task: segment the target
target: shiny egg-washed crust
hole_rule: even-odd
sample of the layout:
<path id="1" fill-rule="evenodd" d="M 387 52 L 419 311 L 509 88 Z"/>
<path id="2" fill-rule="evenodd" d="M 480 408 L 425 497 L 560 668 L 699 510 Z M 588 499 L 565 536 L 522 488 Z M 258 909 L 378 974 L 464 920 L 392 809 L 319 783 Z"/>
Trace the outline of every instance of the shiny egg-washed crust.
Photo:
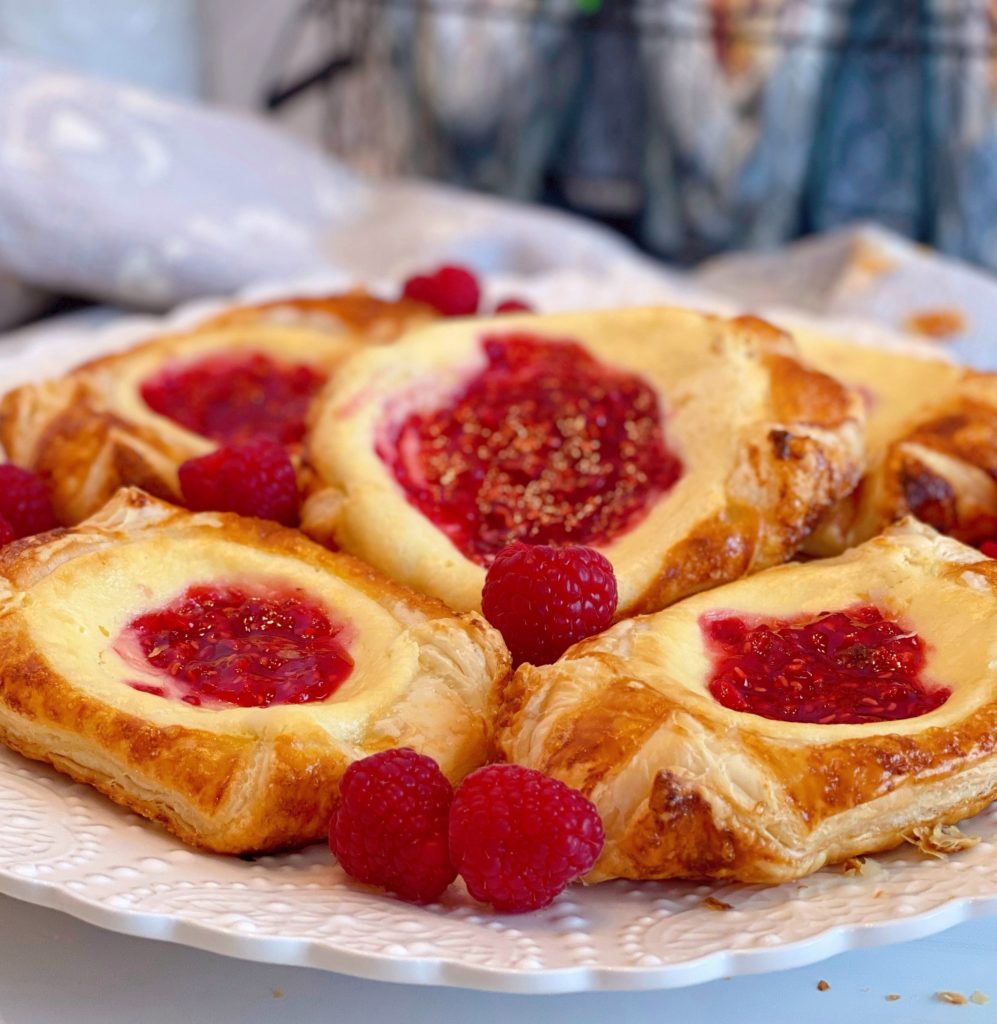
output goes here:
<path id="1" fill-rule="evenodd" d="M 727 320 L 678 309 L 654 308 L 436 323 L 406 336 L 389 352 L 367 351 L 352 359 L 316 402 L 305 454 L 311 475 L 302 517 L 303 530 L 361 556 L 395 578 L 459 609 L 478 609 L 486 569 L 466 557 L 409 502 L 375 449 L 388 424 L 409 408 L 447 399 L 482 364 L 480 337 L 517 333 L 577 341 L 608 365 L 640 375 L 654 389 L 662 405 L 666 441 L 684 462 L 683 476 L 629 532 L 599 547 L 614 565 L 620 589 L 619 616 L 655 610 L 685 596 L 782 561 L 795 552 L 824 510 L 852 489 L 863 468 L 863 413 L 860 399 L 829 376 L 802 366 L 791 338 L 765 322 L 751 317 Z M 402 536 L 405 544 L 387 542 Z"/>
<path id="2" fill-rule="evenodd" d="M 477 615 L 456 616 L 438 602 L 398 586 L 349 556 L 324 550 L 299 533 L 265 521 L 214 513 L 190 514 L 133 489 L 124 489 L 98 514 L 77 527 L 19 541 L 0 551 L 0 739 L 14 750 L 47 763 L 169 829 L 187 843 L 217 852 L 242 853 L 295 847 L 324 838 L 343 770 L 355 759 L 388 747 L 410 746 L 436 759 L 454 782 L 487 759 L 491 750 L 486 695 L 508 670 L 509 658 L 499 635 Z M 325 702 L 255 708 L 207 709 L 132 689 L 125 680 L 142 671 L 120 654 L 114 637 L 148 607 L 162 607 L 193 583 L 245 582 L 256 575 L 328 600 L 334 615 L 346 616 L 355 666 L 348 680 Z"/>
<path id="3" fill-rule="evenodd" d="M 997 563 L 909 518 L 880 537 L 835 558 L 778 567 L 692 598 L 656 614 L 629 620 L 571 649 L 552 667 L 522 667 L 496 690 L 496 742 L 504 758 L 538 769 L 584 791 L 601 811 L 607 836 L 603 854 L 586 880 L 695 878 L 774 883 L 795 879 L 849 857 L 894 847 L 919 827 L 955 823 L 985 808 L 997 795 Z M 776 721 L 727 709 L 714 700 L 706 688 L 711 662 L 702 637 L 700 616 L 716 613 L 781 618 L 844 608 L 871 602 L 919 634 L 926 645 L 925 681 L 953 691 L 944 704 L 920 718 L 857 725 L 822 725 Z"/>
<path id="4" fill-rule="evenodd" d="M 997 374 L 976 371 L 953 363 L 903 351 L 877 349 L 833 339 L 809 330 L 795 333 L 805 357 L 817 367 L 860 389 L 868 397 L 868 470 L 856 489 L 826 512 L 805 545 L 806 552 L 821 556 L 832 555 L 875 535 L 891 522 L 909 514 L 964 542 L 976 545 L 997 535 Z"/>
<path id="5" fill-rule="evenodd" d="M 331 297 L 290 299 L 228 310 L 185 332 L 158 337 L 123 352 L 93 360 L 60 378 L 19 387 L 0 400 L 0 441 L 12 462 L 41 474 L 49 486 L 57 519 L 68 526 L 97 511 L 119 487 L 132 485 L 169 500 L 179 500 L 177 467 L 186 459 L 210 452 L 217 444 L 148 409 L 139 394 L 140 383 L 168 362 L 239 349 L 261 351 L 279 359 L 291 359 L 330 372 L 346 357 L 363 346 L 391 341 L 410 326 L 429 321 L 434 315 L 429 308 L 409 300 L 383 301 L 361 291 Z"/>

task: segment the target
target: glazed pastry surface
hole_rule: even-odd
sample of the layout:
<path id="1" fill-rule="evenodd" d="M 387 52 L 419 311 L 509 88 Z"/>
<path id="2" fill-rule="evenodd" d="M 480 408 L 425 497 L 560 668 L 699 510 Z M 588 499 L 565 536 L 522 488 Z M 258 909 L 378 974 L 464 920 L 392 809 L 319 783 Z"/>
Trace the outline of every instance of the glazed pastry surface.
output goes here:
<path id="1" fill-rule="evenodd" d="M 807 361 L 865 394 L 868 410 L 868 469 L 858 488 L 825 513 L 804 549 L 815 555 L 835 554 L 872 536 L 897 519 L 909 513 L 966 543 L 978 544 L 997 535 L 997 374 L 980 372 L 942 359 L 843 341 L 803 329 L 793 333 Z"/>
<path id="2" fill-rule="evenodd" d="M 400 421 L 444 407 L 481 375 L 487 342 L 525 336 L 546 345 L 573 344 L 605 367 L 606 376 L 624 374 L 647 385 L 657 400 L 665 443 L 683 467 L 674 484 L 652 498 L 644 515 L 619 535 L 591 543 L 612 561 L 620 587 L 620 615 L 654 610 L 693 593 L 782 561 L 796 550 L 823 511 L 852 489 L 864 466 L 861 399 L 828 376 L 803 367 L 789 337 L 756 319 L 725 320 L 676 309 L 657 308 L 442 322 L 407 335 L 390 350 L 367 351 L 354 356 L 319 397 L 305 452 L 313 483 L 301 517 L 304 530 L 321 539 L 330 539 L 394 577 L 459 609 L 478 609 L 487 559 L 470 557 L 412 503 L 383 453 Z"/>
<path id="3" fill-rule="evenodd" d="M 15 750 L 48 763 L 174 831 L 182 840 L 211 850 L 233 853 L 291 847 L 323 838 L 342 771 L 355 759 L 388 747 L 410 746 L 435 758 L 453 781 L 484 762 L 490 750 L 486 695 L 509 665 L 502 639 L 477 615 L 455 616 L 438 602 L 400 587 L 351 557 L 322 549 L 299 533 L 266 521 L 213 513 L 190 514 L 133 489 L 124 489 L 97 515 L 74 528 L 16 542 L 0 552 L 0 738 Z M 135 620 L 174 607 L 192 587 L 218 592 L 227 588 L 307 602 L 338 623 L 352 667 L 337 689 L 322 701 L 246 706 L 206 701 L 195 707 L 174 691 L 177 680 L 155 662 L 158 648 L 146 658 L 133 642 Z"/>
<path id="4" fill-rule="evenodd" d="M 588 880 L 690 877 L 774 883 L 798 878 L 851 856 L 892 848 L 919 827 L 955 823 L 985 808 L 997 794 L 997 762 L 993 740 L 997 719 L 997 563 L 909 518 L 882 535 L 836 558 L 778 567 L 683 601 L 659 613 L 627 620 L 569 650 L 554 666 L 523 666 L 497 690 L 497 741 L 504 758 L 544 771 L 584 791 L 601 811 L 608 838 L 603 853 Z M 859 606 L 873 606 L 923 646 L 925 683 L 944 700 L 932 710 L 908 719 L 835 724 L 780 720 L 723 706 L 709 689 L 715 665 L 703 624 L 718 615 L 736 615 L 751 622 L 809 618 Z"/>
<path id="5" fill-rule="evenodd" d="M 167 500 L 180 500 L 177 468 L 184 460 L 211 452 L 218 443 L 153 410 L 142 397 L 142 385 L 165 370 L 216 357 L 237 358 L 258 354 L 283 366 L 304 366 L 325 377 L 356 349 L 390 341 L 409 326 L 432 319 L 432 310 L 410 301 L 387 302 L 358 291 L 334 297 L 293 299 L 229 310 L 183 333 L 158 337 L 120 353 L 96 359 L 59 378 L 19 387 L 0 400 L 0 440 L 11 462 L 39 473 L 48 482 L 57 518 L 69 526 L 96 512 L 122 486 L 134 485 Z"/>

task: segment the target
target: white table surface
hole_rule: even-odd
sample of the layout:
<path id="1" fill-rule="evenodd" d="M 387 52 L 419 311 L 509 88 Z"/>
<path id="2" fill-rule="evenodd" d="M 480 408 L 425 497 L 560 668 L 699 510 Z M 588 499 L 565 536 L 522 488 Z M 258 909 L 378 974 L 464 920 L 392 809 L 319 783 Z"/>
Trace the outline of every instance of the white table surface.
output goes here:
<path id="1" fill-rule="evenodd" d="M 509 1024 L 570 1020 L 574 1024 L 665 1024 L 670 1021 L 751 1024 L 857 1024 L 997 1021 L 997 918 L 966 924 L 918 942 L 851 953 L 789 972 L 738 978 L 672 991 L 585 994 L 531 997 L 371 982 L 314 970 L 242 962 L 175 945 L 107 933 L 62 914 L 0 896 L 0 1023 L 7 1024 L 326 1024 L 330 1022 L 427 1024 L 436 1021 Z M 993 1000 L 986 1005 L 949 1006 L 934 997 L 938 990 L 985 993 Z M 826 992 L 816 990 L 821 978 L 831 986 Z M 889 992 L 901 995 L 900 1001 L 886 1001 Z"/>

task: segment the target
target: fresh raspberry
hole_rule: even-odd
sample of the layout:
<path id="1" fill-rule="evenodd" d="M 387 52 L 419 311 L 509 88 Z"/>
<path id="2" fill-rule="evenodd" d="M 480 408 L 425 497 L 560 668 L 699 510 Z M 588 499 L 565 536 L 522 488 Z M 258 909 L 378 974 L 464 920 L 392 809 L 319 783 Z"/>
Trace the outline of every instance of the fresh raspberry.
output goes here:
<path id="1" fill-rule="evenodd" d="M 403 294 L 406 298 L 422 302 L 433 307 L 444 316 L 469 316 L 477 312 L 480 300 L 480 287 L 474 274 L 465 268 L 458 266 L 444 266 L 430 274 L 413 276 L 406 280 L 403 287 Z"/>
<path id="2" fill-rule="evenodd" d="M 14 537 L 19 538 L 53 529 L 57 524 L 46 486 L 34 473 L 11 464 L 2 464 L 0 468 L 0 513 L 13 531 Z"/>
<path id="3" fill-rule="evenodd" d="M 0 515 L 0 548 L 16 539 L 15 531 L 6 518 Z"/>
<path id="4" fill-rule="evenodd" d="M 179 467 L 178 475 L 184 499 L 189 508 L 196 511 L 228 511 L 275 520 L 286 525 L 294 525 L 298 518 L 298 495 L 295 471 L 286 450 L 274 440 L 262 438 L 247 442 L 223 446 L 209 454 L 188 460 Z"/>
<path id="5" fill-rule="evenodd" d="M 451 859 L 474 898 L 504 912 L 523 912 L 545 907 L 570 883 L 591 869 L 601 851 L 605 835 L 597 809 L 582 793 L 533 769 L 512 765 L 490 765 L 471 773 L 457 789 L 450 812 L 449 838 Z"/>
<path id="6" fill-rule="evenodd" d="M 329 844 L 345 873 L 361 882 L 383 887 L 407 901 L 424 903 L 436 900 L 457 876 L 449 858 L 447 837 L 448 817 L 454 789 L 433 760 L 408 748 L 386 750 L 353 763 L 345 772 L 340 785 L 340 803 L 330 822 Z"/>
<path id="7" fill-rule="evenodd" d="M 599 551 L 583 546 L 532 546 L 518 542 L 500 551 L 487 573 L 482 596 L 482 609 L 487 620 L 500 631 L 515 661 L 543 665 L 556 660 L 573 644 L 610 626 L 617 604 L 617 585 L 612 565 Z"/>
<path id="8" fill-rule="evenodd" d="M 980 547 L 981 553 L 987 557 L 993 559 L 997 558 L 997 540 L 990 540 L 983 543 Z"/>
<path id="9" fill-rule="evenodd" d="M 523 300 L 515 298 L 510 298 L 500 301 L 495 307 L 495 312 L 499 314 L 521 312 L 533 312 L 534 308 L 528 303 Z"/>

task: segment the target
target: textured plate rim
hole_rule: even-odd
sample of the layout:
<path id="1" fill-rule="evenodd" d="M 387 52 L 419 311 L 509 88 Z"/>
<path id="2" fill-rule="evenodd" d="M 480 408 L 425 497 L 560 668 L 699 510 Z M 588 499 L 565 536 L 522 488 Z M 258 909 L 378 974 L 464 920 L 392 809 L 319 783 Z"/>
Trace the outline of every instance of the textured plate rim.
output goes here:
<path id="1" fill-rule="evenodd" d="M 728 977 L 777 972 L 815 964 L 842 953 L 925 938 L 971 920 L 997 914 L 997 895 L 956 897 L 921 913 L 887 921 L 832 926 L 815 935 L 764 949 L 719 951 L 686 961 L 654 967 L 615 967 L 581 966 L 530 970 L 482 967 L 447 958 L 360 953 L 306 939 L 244 935 L 164 914 L 110 908 L 72 893 L 54 883 L 24 879 L 0 870 L 0 894 L 67 914 L 86 923 L 122 935 L 172 943 L 241 960 L 287 966 L 312 968 L 369 980 L 528 995 L 565 994 L 593 991 L 634 991 L 682 988 Z"/>

